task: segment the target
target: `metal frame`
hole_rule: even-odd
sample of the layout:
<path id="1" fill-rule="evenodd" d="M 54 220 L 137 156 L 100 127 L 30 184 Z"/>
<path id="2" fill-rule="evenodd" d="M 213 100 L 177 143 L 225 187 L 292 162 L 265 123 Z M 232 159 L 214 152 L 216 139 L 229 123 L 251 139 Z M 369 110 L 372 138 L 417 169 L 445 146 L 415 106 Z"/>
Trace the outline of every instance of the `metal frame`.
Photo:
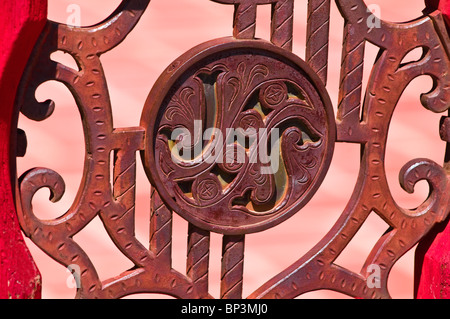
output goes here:
<path id="1" fill-rule="evenodd" d="M 450 190 L 448 163 L 443 166 L 426 159 L 417 159 L 405 164 L 400 173 L 400 184 L 409 193 L 418 181 L 425 180 L 430 186 L 430 196 L 415 210 L 404 209 L 395 202 L 388 187 L 384 165 L 387 136 L 392 115 L 403 91 L 414 78 L 424 74 L 431 76 L 435 84 L 432 91 L 422 95 L 421 102 L 428 109 L 439 114 L 449 110 L 449 38 L 442 16 L 438 11 L 428 13 L 412 22 L 397 24 L 380 21 L 380 28 L 372 28 L 364 22 L 373 17 L 362 0 L 335 0 L 345 21 L 339 103 L 336 117 L 326 89 L 330 0 L 309 0 L 306 61 L 291 53 L 294 0 L 212 0 L 219 3 L 235 5 L 233 37 L 213 40 L 195 47 L 183 55 L 166 69 L 151 91 L 145 104 L 140 125 L 132 128 L 113 128 L 108 90 L 100 59 L 101 55 L 119 45 L 138 22 L 151 0 L 124 0 L 115 12 L 103 22 L 91 27 L 75 28 L 49 21 L 36 45 L 22 79 L 17 103 L 22 113 L 31 119 L 41 122 L 52 115 L 54 102 L 37 103 L 34 95 L 36 88 L 45 81 L 56 80 L 64 83 L 74 96 L 82 118 L 86 144 L 85 166 L 79 191 L 70 209 L 58 219 L 47 221 L 38 219 L 33 213 L 32 199 L 38 188 L 47 187 L 52 191 L 52 201 L 57 201 L 64 195 L 64 182 L 59 174 L 48 168 L 35 168 L 21 175 L 18 193 L 19 221 L 25 234 L 46 253 L 65 267 L 75 264 L 80 266 L 78 298 L 117 298 L 140 292 L 164 293 L 179 298 L 212 298 L 208 291 L 208 276 L 210 232 L 223 233 L 221 299 L 242 299 L 242 287 L 245 237 L 275 226 L 301 210 L 319 188 L 331 162 L 335 143 L 344 142 L 361 144 L 360 171 L 354 192 L 340 218 L 326 236 L 307 254 L 251 294 L 248 298 L 293 298 L 312 290 L 331 289 L 357 298 L 389 298 L 387 283 L 389 273 L 396 261 L 423 238 L 433 226 L 448 218 Z M 258 173 L 263 163 L 251 161 L 250 147 L 226 140 L 221 147 L 234 158 L 238 149 L 243 148 L 247 157 L 243 163 L 214 164 L 193 159 L 178 163 L 172 161 L 170 144 L 184 142 L 169 136 L 177 128 L 183 128 L 195 136 L 193 120 L 203 120 L 224 132 L 227 128 L 247 126 L 256 129 L 281 128 L 281 154 L 284 176 Z M 108 233 L 120 252 L 134 263 L 134 268 L 102 283 L 88 256 L 72 238 L 96 216 L 100 217 Z M 373 248 L 360 273 L 354 273 L 334 262 L 373 211 L 391 226 Z M 134 216 L 136 165 L 136 151 L 140 151 L 145 170 L 152 185 L 151 241 L 149 250 L 134 235 Z M 171 267 L 172 213 L 179 214 L 189 222 L 187 270 L 184 275 Z M 255 39 L 256 7 L 265 4 L 272 5 L 271 42 Z M 380 48 L 366 91 L 362 92 L 365 42 L 370 42 Z M 77 62 L 79 71 L 50 60 L 50 54 L 58 50 L 71 54 Z M 381 272 L 380 288 L 367 286 L 367 265 L 379 265 Z M 403 58 L 414 48 L 423 48 L 423 56 L 419 61 L 402 64 Z M 449 143 L 448 118 L 443 117 L 441 131 L 442 140 Z M 115 168 L 110 186 L 110 165 Z M 203 145 L 200 159 L 209 147 Z M 114 152 L 114 163 L 110 162 L 110 152 Z M 211 135 L 208 146 L 215 145 Z"/>

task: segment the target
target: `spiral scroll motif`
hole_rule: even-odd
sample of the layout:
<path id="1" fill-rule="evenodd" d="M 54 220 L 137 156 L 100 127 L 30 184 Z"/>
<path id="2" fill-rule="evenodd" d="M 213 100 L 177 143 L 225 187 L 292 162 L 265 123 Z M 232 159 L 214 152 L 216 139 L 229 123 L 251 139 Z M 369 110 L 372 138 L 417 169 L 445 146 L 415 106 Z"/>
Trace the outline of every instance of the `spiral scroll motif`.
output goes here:
<path id="1" fill-rule="evenodd" d="M 35 121 L 43 121 L 50 117 L 55 107 L 53 101 L 37 102 L 35 94 L 39 85 L 52 79 L 63 83 L 73 95 L 82 118 L 86 144 L 83 176 L 76 198 L 69 209 L 54 220 L 39 220 L 33 209 L 33 197 L 40 188 L 48 188 L 51 193 L 50 201 L 56 202 L 64 196 L 64 181 L 58 173 L 48 168 L 34 168 L 22 174 L 17 192 L 18 217 L 23 231 L 35 244 L 63 266 L 80 270 L 77 298 L 118 298 L 135 293 L 163 293 L 179 298 L 211 298 L 208 285 L 211 232 L 223 233 L 221 287 L 221 298 L 232 299 L 242 298 L 245 234 L 266 230 L 280 223 L 301 210 L 315 194 L 327 172 L 336 141 L 361 144 L 360 171 L 354 192 L 339 219 L 322 240 L 303 256 L 252 293 L 248 298 L 294 298 L 309 291 L 329 289 L 360 298 L 389 298 L 388 277 L 393 265 L 438 223 L 449 218 L 450 184 L 448 160 L 444 167 L 428 159 L 413 159 L 400 170 L 400 183 L 405 191 L 412 193 L 417 182 L 427 181 L 430 195 L 414 210 L 399 207 L 390 192 L 384 164 L 390 123 L 402 93 L 413 79 L 426 74 L 434 80 L 433 90 L 420 96 L 423 106 L 437 114 L 449 110 L 449 37 L 442 16 L 436 12 L 407 23 L 392 23 L 380 20 L 380 28 L 371 29 L 363 22 L 371 16 L 363 0 L 336 0 L 345 21 L 341 77 L 336 120 L 326 88 L 330 0 L 308 0 L 307 63 L 292 53 L 293 0 L 211 0 L 235 6 L 234 37 L 212 40 L 189 50 L 166 69 L 153 88 L 146 102 L 139 127 L 114 128 L 112 117 L 112 107 L 100 56 L 120 44 L 140 19 L 150 0 L 124 0 L 108 19 L 92 27 L 74 28 L 49 21 L 36 46 L 24 74 L 17 101 L 22 114 Z M 74 238 L 96 217 L 100 218 L 112 241 L 120 252 L 133 263 L 133 268 L 103 282 L 89 257 Z M 359 273 L 343 268 L 335 262 L 373 212 L 390 226 L 373 248 Z M 135 237 L 136 151 L 140 151 L 146 173 L 151 183 L 150 248 L 144 245 Z M 189 222 L 186 273 L 181 273 L 172 267 L 172 214 L 179 214 Z M 272 4 L 271 43 L 255 38 L 257 6 Z M 364 93 L 363 88 L 364 53 L 366 41 L 376 45 L 380 50 Z M 52 61 L 50 55 L 57 51 L 67 52 L 76 60 L 79 71 Z M 380 287 L 368 288 L 369 265 L 380 268 Z M 414 48 L 422 48 L 424 53 L 417 62 L 401 63 Z M 441 123 L 441 138 L 448 142 L 448 116 Z"/>

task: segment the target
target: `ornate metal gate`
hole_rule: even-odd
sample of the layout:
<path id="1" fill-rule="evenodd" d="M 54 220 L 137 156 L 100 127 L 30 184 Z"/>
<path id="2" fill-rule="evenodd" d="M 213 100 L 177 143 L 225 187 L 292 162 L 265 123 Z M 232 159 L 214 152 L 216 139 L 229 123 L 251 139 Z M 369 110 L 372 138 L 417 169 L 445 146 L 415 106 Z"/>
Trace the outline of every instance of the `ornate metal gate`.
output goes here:
<path id="1" fill-rule="evenodd" d="M 76 199 L 68 211 L 56 220 L 41 220 L 33 213 L 32 200 L 38 189 L 45 187 L 52 191 L 51 201 L 57 201 L 64 195 L 64 181 L 58 173 L 48 168 L 34 168 L 23 174 L 19 179 L 18 214 L 23 232 L 45 252 L 65 267 L 75 264 L 79 266 L 77 298 L 119 298 L 130 294 L 147 292 L 168 294 L 180 298 L 210 298 L 208 283 L 210 232 L 223 234 L 221 299 L 242 299 L 245 236 L 274 227 L 301 211 L 319 188 L 331 163 L 335 143 L 347 142 L 361 144 L 360 172 L 355 190 L 337 223 L 311 251 L 251 294 L 248 298 L 294 298 L 309 291 L 327 289 L 362 298 L 390 298 L 387 286 L 389 272 L 398 259 L 414 246 L 438 223 L 448 217 L 450 189 L 448 163 L 443 166 L 428 159 L 416 159 L 406 163 L 400 173 L 400 184 L 409 193 L 418 181 L 426 180 L 430 187 L 429 198 L 415 210 L 401 208 L 392 197 L 386 178 L 384 163 L 390 121 L 403 91 L 414 78 L 427 73 L 434 80 L 433 91 L 422 95 L 421 102 L 430 112 L 443 113 L 449 109 L 449 39 L 442 13 L 430 12 L 412 22 L 396 24 L 380 20 L 378 28 L 367 24 L 374 17 L 362 0 L 335 0 L 345 22 L 339 98 L 336 116 L 326 88 L 328 55 L 330 0 L 309 0 L 306 61 L 292 53 L 294 0 L 211 0 L 235 8 L 232 36 L 209 41 L 192 48 L 167 67 L 152 89 L 145 104 L 139 127 L 113 128 L 110 98 L 100 58 L 102 54 L 115 48 L 133 30 L 151 0 L 125 0 L 109 18 L 95 26 L 76 28 L 49 21 L 35 47 L 22 79 L 17 100 L 21 112 L 30 119 L 41 121 L 51 116 L 55 105 L 50 101 L 39 103 L 35 97 L 36 88 L 47 80 L 56 80 L 66 85 L 76 100 L 83 122 L 86 150 L 83 177 Z M 102 282 L 88 256 L 73 238 L 98 215 L 114 244 L 135 266 L 127 272 Z M 335 261 L 373 211 L 391 226 L 373 248 L 360 274 L 338 265 Z M 149 250 L 136 239 L 134 219 L 137 150 L 152 186 L 151 239 Z M 186 275 L 171 268 L 172 214 L 178 214 L 189 222 Z M 271 41 L 254 38 L 258 5 L 272 5 Z M 368 41 L 380 49 L 365 93 L 362 89 L 365 45 Z M 79 71 L 52 61 L 49 56 L 56 51 L 67 52 L 77 61 Z M 380 287 L 367 286 L 367 265 L 377 265 L 381 272 Z M 424 49 L 419 61 L 402 64 L 403 58 L 415 48 Z M 441 138 L 448 143 L 448 117 L 442 117 Z"/>

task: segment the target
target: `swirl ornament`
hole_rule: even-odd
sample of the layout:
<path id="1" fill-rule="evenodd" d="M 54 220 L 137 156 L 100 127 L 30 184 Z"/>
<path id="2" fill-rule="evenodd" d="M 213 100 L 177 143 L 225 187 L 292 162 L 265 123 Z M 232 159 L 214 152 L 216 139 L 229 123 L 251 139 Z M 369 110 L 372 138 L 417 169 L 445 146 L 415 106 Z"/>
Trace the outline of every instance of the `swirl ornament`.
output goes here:
<path id="1" fill-rule="evenodd" d="M 107 20 L 91 27 L 76 28 L 48 21 L 24 73 L 17 100 L 18 107 L 24 115 L 36 121 L 46 120 L 57 106 L 50 100 L 40 103 L 35 98 L 36 89 L 46 81 L 55 80 L 65 84 L 74 97 L 82 118 L 86 145 L 83 178 L 74 201 L 69 209 L 53 220 L 40 220 L 33 211 L 32 198 L 40 188 L 49 188 L 52 202 L 60 200 L 65 192 L 64 181 L 58 173 L 48 168 L 34 168 L 22 174 L 17 192 L 18 217 L 23 231 L 39 247 L 64 267 L 79 269 L 77 298 L 119 298 L 136 293 L 163 293 L 179 298 L 211 298 L 208 286 L 210 246 L 210 231 L 223 234 L 220 298 L 242 298 L 245 239 L 247 235 L 274 227 L 302 209 L 314 195 L 325 177 L 337 142 L 358 143 L 361 147 L 360 170 L 355 189 L 339 219 L 326 236 L 307 253 L 253 292 L 248 298 L 294 298 L 309 291 L 328 289 L 359 298 L 389 298 L 388 276 L 395 263 L 437 224 L 448 218 L 450 197 L 449 162 L 443 166 L 424 158 L 410 160 L 400 171 L 400 184 L 406 192 L 413 192 L 416 182 L 427 181 L 430 194 L 416 209 L 405 209 L 396 203 L 389 189 L 384 163 L 390 122 L 403 91 L 414 78 L 426 74 L 434 79 L 433 90 L 420 96 L 423 106 L 436 113 L 449 111 L 449 37 L 441 13 L 433 12 L 408 23 L 391 23 L 380 20 L 380 28 L 369 28 L 363 21 L 372 18 L 363 0 L 336 0 L 345 24 L 339 98 L 336 118 L 325 86 L 327 75 L 330 0 L 308 0 L 306 62 L 291 52 L 294 0 L 211 0 L 235 7 L 233 37 L 217 39 L 198 45 L 181 56 L 166 69 L 151 90 L 144 107 L 139 127 L 117 128 L 113 127 L 111 103 L 100 56 L 120 44 L 140 19 L 151 0 L 124 0 Z M 133 263 L 132 269 L 102 282 L 90 258 L 74 238 L 96 217 L 100 218 L 116 248 Z M 389 226 L 368 255 L 360 272 L 356 273 L 336 264 L 337 259 L 372 213 L 379 215 Z M 146 247 L 135 237 L 136 151 L 141 151 L 141 159 L 151 185 L 150 247 Z M 188 221 L 186 273 L 172 268 L 172 222 L 174 212 Z M 255 38 L 257 5 L 273 5 L 270 42 Z M 381 49 L 362 100 L 364 48 L 367 40 Z M 56 51 L 68 52 L 76 60 L 79 71 L 52 61 L 49 56 Z M 369 287 L 367 283 L 372 265 L 380 268 L 379 287 Z M 416 48 L 423 48 L 424 55 L 417 62 L 402 63 L 406 55 Z M 449 143 L 449 117 L 443 117 L 440 129 L 441 139 Z"/>
<path id="2" fill-rule="evenodd" d="M 197 226 L 225 234 L 242 234 L 264 230 L 279 223 L 295 213 L 308 202 L 323 180 L 331 161 L 335 138 L 335 122 L 330 100 L 324 86 L 305 62 L 289 52 L 263 41 L 241 41 L 225 38 L 202 44 L 178 59 L 177 68 L 171 67 L 164 72 L 149 95 L 143 113 L 141 125 L 147 128 L 144 156 L 144 164 L 149 177 L 169 207 Z M 182 149 L 183 155 L 177 154 Z"/>

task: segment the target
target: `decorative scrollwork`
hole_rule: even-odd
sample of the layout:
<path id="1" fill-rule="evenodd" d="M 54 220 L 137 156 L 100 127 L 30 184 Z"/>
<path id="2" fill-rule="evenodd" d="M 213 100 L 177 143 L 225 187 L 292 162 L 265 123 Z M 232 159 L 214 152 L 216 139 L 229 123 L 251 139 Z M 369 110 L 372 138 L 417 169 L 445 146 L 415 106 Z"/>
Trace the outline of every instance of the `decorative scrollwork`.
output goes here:
<path id="1" fill-rule="evenodd" d="M 42 187 L 48 187 L 54 194 L 51 200 L 56 201 L 64 194 L 63 180 L 57 173 L 49 169 L 40 168 L 28 171 L 22 176 L 20 185 L 21 225 L 25 233 L 42 249 L 65 267 L 75 264 L 80 268 L 80 286 L 77 290 L 77 298 L 117 298 L 134 293 L 145 292 L 166 293 L 180 298 L 199 297 L 189 279 L 168 267 L 156 267 L 155 260 L 160 261 L 160 254 L 156 253 L 157 244 L 150 251 L 135 238 L 134 218 L 136 151 L 142 148 L 144 129 L 138 128 L 113 129 L 111 106 L 107 87 L 99 56 L 119 44 L 138 22 L 150 0 L 123 1 L 113 14 L 103 22 L 91 27 L 75 28 L 49 21 L 33 53 L 35 59 L 31 60 L 25 72 L 19 94 L 18 103 L 23 114 L 34 120 L 44 120 L 50 116 L 55 106 L 53 102 L 37 103 L 34 92 L 41 83 L 50 80 L 60 81 L 68 87 L 74 97 L 82 117 L 86 140 L 86 150 L 84 174 L 76 199 L 68 211 L 56 220 L 42 221 L 34 215 L 31 203 L 34 194 Z M 132 269 L 118 277 L 101 282 L 94 266 L 82 248 L 73 240 L 73 236 L 79 232 L 96 216 L 100 217 L 108 233 L 119 250 L 135 264 L 136 269 Z M 81 70 L 75 70 L 50 60 L 50 54 L 58 50 L 72 54 Z M 170 232 L 159 235 L 166 240 L 170 242 Z M 112 151 L 115 155 L 114 164 L 109 160 Z M 110 165 L 115 165 L 112 179 L 110 173 Z"/>
<path id="2" fill-rule="evenodd" d="M 58 201 L 64 194 L 64 181 L 58 173 L 46 168 L 35 168 L 22 174 L 18 191 L 19 218 L 23 232 L 44 251 L 65 267 L 76 264 L 80 270 L 78 298 L 118 298 L 139 292 L 164 293 L 180 298 L 209 298 L 208 282 L 210 231 L 223 234 L 221 298 L 242 298 L 245 235 L 275 226 L 301 210 L 315 194 L 327 172 L 336 142 L 361 143 L 361 166 L 355 190 L 339 220 L 326 236 L 304 256 L 252 293 L 248 298 L 293 298 L 312 290 L 331 289 L 354 297 L 371 298 L 390 298 L 387 286 L 388 275 L 396 261 L 426 235 L 434 225 L 446 219 L 449 213 L 450 185 L 447 169 L 428 159 L 416 159 L 405 164 L 400 173 L 400 183 L 405 191 L 412 192 L 417 181 L 427 181 L 430 187 L 429 197 L 415 209 L 403 209 L 394 200 L 388 186 L 384 164 L 390 121 L 403 91 L 413 79 L 424 74 L 433 77 L 433 90 L 422 95 L 421 103 L 436 114 L 449 109 L 449 38 L 441 15 L 436 12 L 407 23 L 391 23 L 380 20 L 380 28 L 372 28 L 361 22 L 371 17 L 363 0 L 336 0 L 345 23 L 340 90 L 336 120 L 326 88 L 330 0 L 308 0 L 307 63 L 292 53 L 293 0 L 212 0 L 219 3 L 235 5 L 233 38 L 216 39 L 197 46 L 181 56 L 166 69 L 149 94 L 139 127 L 114 128 L 108 89 L 99 57 L 120 43 L 138 22 L 150 0 L 125 0 L 108 19 L 92 27 L 75 28 L 49 21 L 35 49 L 24 74 L 17 101 L 24 115 L 39 122 L 50 117 L 55 107 L 51 99 L 39 104 L 35 97 L 35 89 L 45 81 L 56 80 L 64 83 L 73 95 L 83 120 L 86 150 L 83 178 L 74 202 L 67 212 L 53 220 L 41 220 L 33 213 L 33 195 L 42 187 L 51 189 L 51 201 Z M 101 219 L 117 249 L 133 262 L 133 268 L 102 283 L 89 257 L 72 238 L 97 216 Z M 378 214 L 390 227 L 373 248 L 359 274 L 337 265 L 336 260 L 372 212 Z M 151 184 L 150 248 L 136 240 L 134 225 L 137 151 L 141 151 L 144 167 Z M 172 268 L 172 213 L 180 215 L 189 222 L 186 275 Z M 270 42 L 255 38 L 256 11 L 259 4 L 272 4 L 272 24 Z M 366 91 L 362 91 L 365 44 L 367 40 L 380 48 Z M 50 60 L 50 55 L 57 50 L 69 53 L 76 60 L 79 71 Z M 381 288 L 369 288 L 367 282 L 369 264 L 381 268 Z M 424 53 L 419 61 L 402 64 L 404 57 L 414 48 L 422 48 Z M 446 140 L 445 126 L 448 121 L 442 120 L 441 137 Z"/>
<path id="3" fill-rule="evenodd" d="M 177 69 L 164 72 L 149 96 L 143 114 L 142 126 L 148 128 L 145 151 L 145 162 L 146 169 L 164 200 L 173 210 L 200 227 L 229 234 L 246 233 L 261 230 L 280 222 L 299 210 L 311 197 L 324 177 L 332 156 L 335 130 L 333 113 L 330 102 L 325 90 L 304 62 L 270 44 L 253 40 L 245 42 L 225 39 L 201 45 L 181 58 Z M 279 143 L 277 154 L 275 143 Z"/>
<path id="4" fill-rule="evenodd" d="M 256 298 L 293 298 L 303 293 L 318 289 L 328 289 L 338 291 L 354 297 L 375 298 L 390 297 L 387 287 L 388 274 L 397 260 L 417 243 L 434 225 L 447 217 L 449 212 L 448 194 L 450 185 L 447 173 L 441 166 L 429 160 L 417 159 L 406 164 L 400 173 L 400 183 L 406 191 L 413 192 L 412 186 L 419 180 L 427 180 L 430 186 L 430 197 L 414 211 L 399 207 L 393 199 L 387 182 L 384 161 L 390 120 L 403 91 L 414 78 L 424 74 L 430 75 L 435 82 L 432 92 L 422 95 L 422 103 L 433 112 L 442 112 L 448 109 L 448 92 L 442 88 L 449 81 L 448 74 L 441 71 L 449 68 L 449 58 L 444 49 L 448 42 L 448 34 L 442 41 L 442 32 L 446 33 L 441 16 L 435 13 L 408 23 L 396 24 L 380 20 L 381 28 L 372 29 L 365 23 L 371 14 L 362 0 L 342 0 L 337 3 L 346 21 L 339 104 L 337 118 L 337 138 L 339 142 L 353 142 L 362 144 L 361 168 L 355 190 L 341 217 L 327 235 L 313 249 L 284 271 L 269 281 L 249 297 Z M 333 263 L 354 236 L 371 212 L 375 212 L 391 226 L 379 240 L 368 257 L 360 273 L 354 273 Z M 364 48 L 366 40 L 380 46 L 380 54 L 372 71 L 364 101 L 361 107 Z M 382 271 L 380 289 L 370 289 L 366 284 L 369 265 L 378 265 Z M 402 66 L 401 62 L 408 52 L 419 46 L 426 46 L 425 55 L 418 61 Z"/>

